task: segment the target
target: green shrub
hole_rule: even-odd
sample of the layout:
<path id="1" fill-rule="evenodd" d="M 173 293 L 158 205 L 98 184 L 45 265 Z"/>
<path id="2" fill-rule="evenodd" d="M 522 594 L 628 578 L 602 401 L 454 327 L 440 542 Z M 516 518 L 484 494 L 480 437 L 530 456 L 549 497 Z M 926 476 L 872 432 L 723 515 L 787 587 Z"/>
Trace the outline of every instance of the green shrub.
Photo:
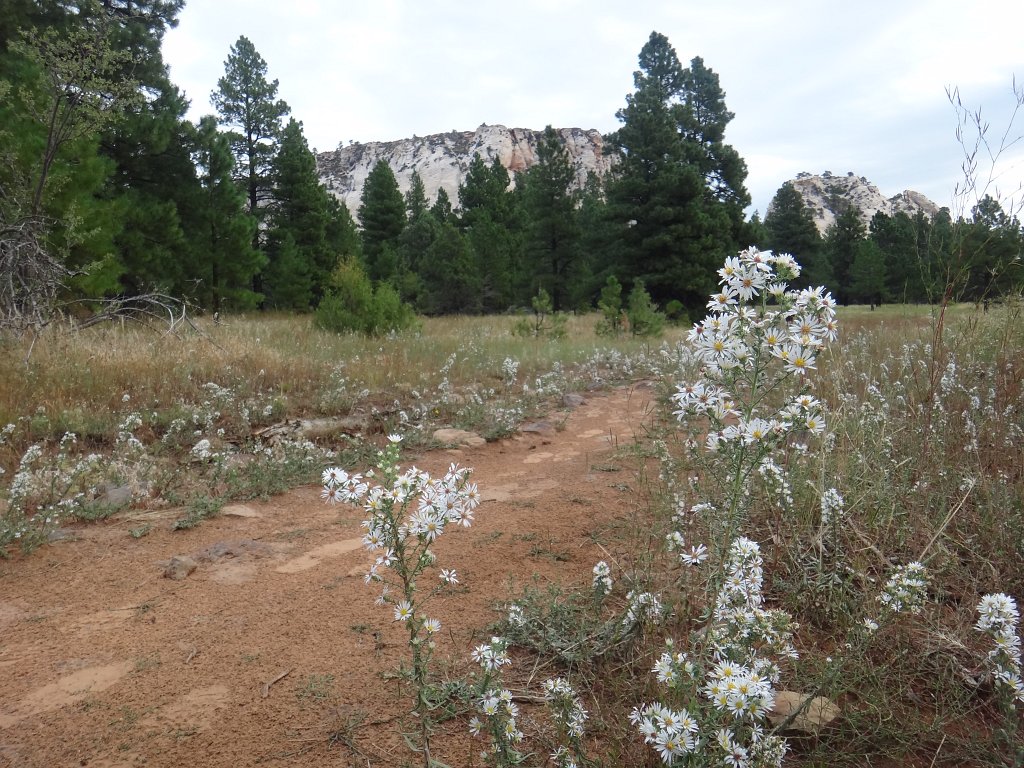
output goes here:
<path id="1" fill-rule="evenodd" d="M 666 304 L 664 312 L 669 322 L 676 326 L 688 326 L 690 323 L 689 315 L 681 301 L 674 299 Z"/>
<path id="2" fill-rule="evenodd" d="M 375 287 L 357 263 L 347 261 L 340 264 L 332 276 L 332 286 L 316 310 L 315 321 L 320 328 L 340 333 L 356 332 L 368 335 L 377 335 L 410 327 L 416 319 L 413 310 L 402 302 L 397 291 L 389 283 L 383 282 Z"/>
<path id="3" fill-rule="evenodd" d="M 646 337 L 660 335 L 664 329 L 665 315 L 658 311 L 650 296 L 646 290 L 643 281 L 636 280 L 628 298 L 628 305 L 627 314 L 632 335 Z"/>
<path id="4" fill-rule="evenodd" d="M 598 306 L 602 314 L 596 326 L 596 334 L 603 336 L 619 336 L 624 329 L 622 306 L 622 286 L 614 275 L 613 275 L 608 277 L 605 285 L 601 290 Z"/>
<path id="5" fill-rule="evenodd" d="M 541 287 L 536 295 L 531 301 L 534 316 L 525 316 L 516 321 L 513 327 L 513 335 L 538 338 L 545 337 L 552 339 L 561 339 L 566 337 L 567 316 L 561 312 L 553 312 L 553 307 L 550 295 Z"/>

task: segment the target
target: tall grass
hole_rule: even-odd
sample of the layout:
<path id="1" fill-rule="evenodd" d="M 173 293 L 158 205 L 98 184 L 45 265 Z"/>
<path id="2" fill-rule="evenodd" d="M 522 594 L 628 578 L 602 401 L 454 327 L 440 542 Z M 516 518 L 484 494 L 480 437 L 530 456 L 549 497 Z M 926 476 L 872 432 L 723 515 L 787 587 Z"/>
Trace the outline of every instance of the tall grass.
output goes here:
<path id="1" fill-rule="evenodd" d="M 233 390 L 237 398 L 259 398 L 274 403 L 273 419 L 348 412 L 360 398 L 381 406 L 409 393 L 435 390 L 445 378 L 453 389 L 501 386 L 501 363 L 507 356 L 519 361 L 519 381 L 528 382 L 558 366 L 570 367 L 582 363 L 599 349 L 612 348 L 627 355 L 648 345 L 628 338 L 612 340 L 595 336 L 596 315 L 570 317 L 568 338 L 556 341 L 525 339 L 511 334 L 512 317 L 452 317 L 423 319 L 416 330 L 381 338 L 335 334 L 315 328 L 309 316 L 263 314 L 228 317 L 222 323 L 200 322 L 200 333 L 172 336 L 137 327 L 97 327 L 82 331 L 52 328 L 39 339 L 26 363 L 24 345 L 9 340 L 0 350 L 0 425 L 28 418 L 24 440 L 59 439 L 66 430 L 97 441 L 111 440 L 120 415 L 128 411 L 167 412 L 179 404 L 201 402 L 206 396 L 202 386 L 210 381 Z M 11 465 L 11 452 L 25 446 L 13 444 L 1 463 Z M 343 381 L 347 396 L 334 397 Z"/>

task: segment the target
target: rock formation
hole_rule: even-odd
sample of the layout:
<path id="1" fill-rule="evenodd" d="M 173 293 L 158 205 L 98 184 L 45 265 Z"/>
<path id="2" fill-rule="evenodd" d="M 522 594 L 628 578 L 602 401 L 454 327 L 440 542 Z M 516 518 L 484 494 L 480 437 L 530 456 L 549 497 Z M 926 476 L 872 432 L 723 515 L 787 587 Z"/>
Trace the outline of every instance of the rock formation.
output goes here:
<path id="1" fill-rule="evenodd" d="M 850 172 L 843 176 L 833 176 L 829 170 L 820 175 L 802 173 L 789 182 L 801 193 L 806 204 L 810 207 L 819 231 L 823 234 L 836 219 L 837 215 L 852 204 L 860 210 L 862 219 L 866 227 L 876 212 L 880 211 L 890 216 L 901 211 L 913 216 L 920 210 L 930 217 L 939 211 L 939 207 L 924 195 L 908 189 L 887 199 L 876 186 L 863 177 L 859 177 Z"/>
<path id="2" fill-rule="evenodd" d="M 478 152 L 489 165 L 496 156 L 508 170 L 514 186 L 516 175 L 536 164 L 536 151 L 544 131 L 482 124 L 476 131 L 447 133 L 388 142 L 353 143 L 317 155 L 318 170 L 322 181 L 333 194 L 346 204 L 353 215 L 358 215 L 363 186 L 370 171 L 379 159 L 388 162 L 403 193 L 408 190 L 413 171 L 419 171 L 428 200 L 432 202 L 441 188 L 445 189 L 454 206 L 458 206 L 458 189 L 474 157 Z M 609 169 L 611 158 L 603 154 L 602 136 L 598 131 L 564 127 L 556 131 L 564 143 L 576 169 L 577 183 L 582 187 L 591 171 L 601 176 Z"/>

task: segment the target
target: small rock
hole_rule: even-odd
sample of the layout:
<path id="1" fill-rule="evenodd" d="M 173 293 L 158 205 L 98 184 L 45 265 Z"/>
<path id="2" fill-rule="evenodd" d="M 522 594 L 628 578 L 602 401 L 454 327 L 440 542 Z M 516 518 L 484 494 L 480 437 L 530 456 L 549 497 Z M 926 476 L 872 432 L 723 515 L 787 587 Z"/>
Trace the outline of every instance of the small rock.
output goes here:
<path id="1" fill-rule="evenodd" d="M 562 398 L 564 407 L 575 408 L 585 404 L 586 400 L 583 396 L 577 393 L 565 393 Z"/>
<path id="2" fill-rule="evenodd" d="M 224 507 L 220 510 L 220 514 L 226 516 L 230 516 L 246 518 L 257 518 L 262 516 L 258 512 L 248 505 L 240 504 L 232 504 Z"/>
<path id="3" fill-rule="evenodd" d="M 556 429 L 550 423 L 542 421 L 523 425 L 519 430 L 524 433 L 549 434 L 553 433 Z"/>
<path id="4" fill-rule="evenodd" d="M 217 542 L 188 556 L 192 560 L 196 562 L 215 562 L 223 559 L 240 557 L 249 554 L 257 557 L 270 555 L 273 549 L 266 544 L 250 539 L 239 539 L 241 540 L 221 541 Z"/>
<path id="5" fill-rule="evenodd" d="M 129 485 L 124 485 L 116 487 L 108 485 L 105 488 L 104 492 L 95 502 L 103 507 L 120 508 L 126 506 L 131 503 L 133 496 L 133 488 Z"/>
<path id="6" fill-rule="evenodd" d="M 345 417 L 335 418 L 302 419 L 299 423 L 299 433 L 302 437 L 311 440 L 336 438 L 340 435 L 359 435 L 371 431 L 371 426 L 368 415 L 354 414 Z"/>
<path id="7" fill-rule="evenodd" d="M 789 728 L 815 734 L 824 726 L 836 718 L 840 713 L 840 707 L 825 697 L 817 697 L 811 698 L 806 694 L 784 690 L 776 692 L 773 710 L 767 715 L 770 721 L 777 726 L 784 722 L 810 699 L 804 710 L 789 723 Z"/>
<path id="8" fill-rule="evenodd" d="M 184 580 L 188 576 L 195 571 L 198 566 L 195 560 L 187 556 L 173 556 L 164 570 L 163 577 L 175 580 Z"/>
<path id="9" fill-rule="evenodd" d="M 463 430 L 446 428 L 436 430 L 432 436 L 434 440 L 440 443 L 450 445 L 459 445 L 469 447 L 478 447 L 486 444 L 486 440 L 475 433 Z"/>

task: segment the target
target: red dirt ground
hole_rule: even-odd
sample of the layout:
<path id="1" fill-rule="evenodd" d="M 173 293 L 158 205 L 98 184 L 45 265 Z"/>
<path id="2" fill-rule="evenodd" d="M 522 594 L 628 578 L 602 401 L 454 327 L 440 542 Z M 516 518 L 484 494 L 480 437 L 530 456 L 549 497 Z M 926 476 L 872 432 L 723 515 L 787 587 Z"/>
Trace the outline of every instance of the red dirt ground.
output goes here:
<path id="1" fill-rule="evenodd" d="M 403 629 L 392 621 L 391 609 L 373 605 L 380 588 L 361 579 L 373 557 L 359 546 L 361 509 L 326 506 L 311 485 L 260 503 L 238 505 L 188 531 L 171 532 L 171 522 L 181 510 L 135 513 L 76 529 L 74 538 L 51 544 L 29 556 L 0 562 L 0 766 L 124 768 L 131 766 L 393 766 L 419 764 L 400 738 L 401 720 L 412 704 L 407 690 L 399 691 L 394 672 L 406 653 Z M 499 616 L 497 610 L 527 582 L 589 583 L 594 562 L 614 556 L 613 533 L 636 502 L 627 491 L 635 479 L 614 452 L 631 444 L 650 418 L 651 390 L 643 386 L 592 396 L 576 410 L 551 415 L 550 428 L 472 449 L 438 451 L 402 458 L 430 472 L 442 474 L 452 460 L 471 467 L 484 499 L 472 528 L 446 533 L 437 544 L 438 567 L 456 567 L 461 583 L 452 593 L 435 598 L 427 612 L 443 623 L 436 669 L 458 675 L 470 670 L 469 653 Z M 455 766 L 478 765 L 479 743 L 467 737 L 464 717 L 445 723 L 433 741 L 434 757 Z M 181 582 L 162 577 L 166 560 L 184 553 L 200 561 L 197 570 Z M 128 532 L 149 523 L 152 532 L 136 540 Z"/>

